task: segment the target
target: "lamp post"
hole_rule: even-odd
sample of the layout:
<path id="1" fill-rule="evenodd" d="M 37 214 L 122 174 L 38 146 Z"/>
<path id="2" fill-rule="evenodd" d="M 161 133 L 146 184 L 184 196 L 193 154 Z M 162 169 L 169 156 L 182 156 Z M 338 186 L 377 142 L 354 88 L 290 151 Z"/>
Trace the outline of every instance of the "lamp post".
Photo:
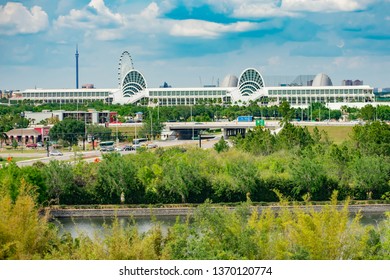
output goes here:
<path id="1" fill-rule="evenodd" d="M 151 134 L 150 132 L 151 135 L 150 140 L 152 140 L 153 136 L 153 125 L 152 118 L 152 114 L 150 111 L 150 124 Z"/>
<path id="2" fill-rule="evenodd" d="M 21 149 L 23 153 L 23 147 L 25 143 L 23 132 L 24 120 L 23 122 L 24 118 L 24 112 L 22 112 L 20 113 L 21 119 L 21 140 L 22 144 Z"/>
<path id="3" fill-rule="evenodd" d="M 118 130 L 118 117 L 116 114 L 116 144 L 117 148 L 119 145 Z"/>
<path id="4" fill-rule="evenodd" d="M 320 108 L 322 107 L 319 107 L 319 121 L 321 121 L 321 109 Z"/>
<path id="5" fill-rule="evenodd" d="M 191 115 L 192 129 L 192 140 L 194 140 L 194 128 L 193 117 L 192 110 L 192 106 L 190 107 L 191 109 Z"/>
<path id="6" fill-rule="evenodd" d="M 136 140 L 137 136 L 137 125 L 138 124 L 134 123 L 135 133 L 134 137 Z"/>
<path id="7" fill-rule="evenodd" d="M 46 141 L 46 147 L 47 157 L 49 157 L 49 146 L 50 142 L 49 144 L 49 138 L 47 138 Z"/>

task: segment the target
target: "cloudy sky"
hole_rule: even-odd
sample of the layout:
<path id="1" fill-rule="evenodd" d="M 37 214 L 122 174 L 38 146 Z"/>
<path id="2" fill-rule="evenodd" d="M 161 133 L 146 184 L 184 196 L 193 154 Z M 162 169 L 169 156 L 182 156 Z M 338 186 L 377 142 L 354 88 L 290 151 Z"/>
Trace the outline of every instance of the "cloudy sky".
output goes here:
<path id="1" fill-rule="evenodd" d="M 275 76 L 288 78 L 302 74 L 315 74 L 323 72 L 330 76 L 334 85 L 340 85 L 343 79 L 363 79 L 364 83 L 376 87 L 390 86 L 390 0 L 181 0 L 159 0 L 151 1 L 129 0 L 29 0 L 12 2 L 0 0 L 0 89 L 53 88 L 75 88 L 75 47 L 79 44 L 80 84 L 92 83 L 99 88 L 112 88 L 117 86 L 118 63 L 122 52 L 126 50 L 131 54 L 135 68 L 144 74 L 149 87 L 156 87 L 166 81 L 173 86 L 197 86 L 216 83 L 229 74 L 239 75 L 245 69 L 251 67 L 258 69 L 269 83 Z"/>

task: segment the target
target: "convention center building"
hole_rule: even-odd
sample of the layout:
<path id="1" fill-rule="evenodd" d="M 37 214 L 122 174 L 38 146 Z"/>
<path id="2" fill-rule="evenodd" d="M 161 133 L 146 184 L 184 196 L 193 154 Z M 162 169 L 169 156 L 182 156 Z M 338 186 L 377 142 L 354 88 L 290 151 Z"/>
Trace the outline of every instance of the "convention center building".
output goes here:
<path id="1" fill-rule="evenodd" d="M 303 84 L 281 84 L 277 86 L 268 86 L 260 72 L 253 68 L 245 69 L 239 76 L 227 75 L 219 85 L 200 87 L 179 88 L 171 87 L 165 83 L 163 87 L 153 88 L 148 87 L 147 80 L 141 72 L 133 68 L 132 61 L 124 58 L 129 57 L 128 53 L 124 52 L 119 63 L 118 74 L 118 87 L 111 89 L 97 89 L 90 85 L 74 89 L 31 89 L 20 91 L 14 94 L 11 100 L 16 101 L 28 100 L 39 103 L 90 103 L 96 101 L 102 101 L 109 104 L 135 104 L 151 106 L 189 106 L 197 104 L 222 104 L 227 105 L 231 104 L 244 105 L 254 102 L 260 105 L 277 105 L 285 100 L 289 102 L 291 106 L 304 108 L 313 103 L 350 103 L 357 102 L 361 103 L 374 102 L 374 95 L 373 88 L 367 85 L 350 85 L 334 86 L 328 75 L 322 73 L 318 74 L 311 80 Z"/>

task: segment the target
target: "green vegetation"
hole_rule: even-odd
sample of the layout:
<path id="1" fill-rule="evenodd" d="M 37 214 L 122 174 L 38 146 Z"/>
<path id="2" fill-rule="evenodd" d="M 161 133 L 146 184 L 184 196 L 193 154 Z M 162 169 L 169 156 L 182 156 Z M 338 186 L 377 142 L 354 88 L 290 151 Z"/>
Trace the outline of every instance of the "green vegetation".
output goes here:
<path id="1" fill-rule="evenodd" d="M 294 111 L 285 105 L 280 112 L 284 116 L 283 129 L 275 135 L 259 127 L 248 133 L 245 138 L 239 136 L 231 140 L 231 149 L 223 138 L 210 150 L 188 147 L 149 150 L 143 149 L 125 156 L 115 153 L 105 154 L 101 162 L 88 163 L 76 158 L 73 162 L 52 161 L 48 164 L 38 163 L 28 167 L 19 167 L 13 162 L 4 163 L 0 171 L 0 259 L 390 259 L 390 217 L 376 226 L 362 226 L 359 214 L 352 222 L 348 216 L 348 201 L 374 199 L 388 201 L 390 196 L 390 125 L 377 121 L 353 127 L 348 140 L 336 144 L 326 131 L 316 128 L 311 131 L 304 127 L 294 126 L 288 122 L 288 117 Z M 58 230 L 40 211 L 42 206 L 69 205 L 120 204 L 122 195 L 127 204 L 200 203 L 195 215 L 183 223 L 179 221 L 164 235 L 158 223 L 148 233 L 140 234 L 134 225 L 123 228 L 117 221 L 103 235 L 92 238 L 82 235 L 74 239 L 68 234 L 59 237 Z M 285 209 L 278 213 L 268 210 L 259 214 L 251 208 L 252 202 L 278 202 L 283 206 L 288 201 L 295 201 L 307 205 L 306 209 L 299 208 Z M 234 212 L 224 208 L 210 209 L 211 202 L 216 203 L 242 203 Z M 331 203 L 317 213 L 310 205 L 319 201 L 328 202 L 331 197 Z M 338 210 L 336 198 L 347 202 L 342 210 Z M 59 136 L 62 130 L 54 130 Z"/>
<path id="2" fill-rule="evenodd" d="M 7 194 L 2 193 L 0 200 L 0 259 L 49 259 L 77 260 L 100 259 L 104 260 L 135 259 L 145 260 L 182 259 L 218 259 L 237 260 L 248 259 L 252 260 L 267 259 L 285 260 L 292 259 L 327 259 L 331 260 L 354 259 L 388 259 L 390 255 L 390 217 L 375 226 L 362 226 L 359 215 L 350 221 L 347 202 L 341 210 L 337 209 L 336 192 L 332 197 L 332 202 L 320 211 L 315 211 L 309 204 L 305 209 L 299 208 L 285 209 L 278 213 L 268 210 L 259 213 L 251 210 L 249 201 L 232 211 L 225 208 L 211 208 L 208 202 L 197 209 L 193 217 L 189 218 L 184 222 L 177 221 L 175 225 L 169 228 L 168 233 L 164 235 L 158 222 L 146 233 L 140 234 L 135 225 L 121 226 L 117 219 L 104 232 L 91 238 L 83 234 L 73 239 L 69 233 L 59 236 L 57 228 L 48 222 L 47 217 L 39 214 L 34 197 L 34 189 L 22 180 L 17 197 L 13 199 Z"/>
<path id="3" fill-rule="evenodd" d="M 330 141 L 334 142 L 336 144 L 340 144 L 343 142 L 351 140 L 350 136 L 352 133 L 353 126 L 321 126 L 320 129 L 325 133 L 326 133 Z M 313 131 L 315 127 L 311 126 L 308 126 L 307 128 L 311 134 Z"/>
<path id="4" fill-rule="evenodd" d="M 66 144 L 70 146 L 77 145 L 79 139 L 83 139 L 85 142 L 85 131 L 86 133 L 85 123 L 82 121 L 71 119 L 64 119 L 64 120 L 54 125 L 50 130 L 50 137 L 51 141 L 55 141 L 60 140 L 64 141 Z"/>
<path id="5" fill-rule="evenodd" d="M 348 197 L 359 200 L 366 199 L 380 199 L 390 191 L 390 153 L 389 144 L 390 126 L 384 123 L 374 122 L 365 125 L 354 127 L 351 136 L 351 140 L 338 145 L 331 142 L 326 133 L 315 128 L 311 134 L 307 129 L 286 123 L 280 133 L 275 135 L 259 127 L 248 133 L 245 138 L 239 137 L 232 140 L 234 147 L 229 149 L 225 140 L 221 139 L 212 150 L 204 150 L 194 147 L 147 150 L 140 150 L 135 154 L 121 156 L 117 153 L 105 154 L 103 161 L 90 163 L 78 159 L 74 162 L 62 162 L 52 161 L 47 164 L 34 165 L 36 174 L 44 179 L 38 182 L 25 178 L 27 182 L 35 186 L 45 200 L 39 202 L 45 204 L 120 204 L 120 194 L 124 194 L 126 203 L 133 204 L 178 203 L 201 203 L 210 198 L 214 202 L 242 202 L 250 195 L 251 200 L 257 202 L 278 202 L 277 192 L 294 201 L 304 200 L 306 196 L 315 201 L 327 201 L 334 190 L 339 191 L 339 198 L 343 200 Z M 16 182 L 22 178 L 26 168 L 11 164 L 0 169 L 0 179 L 12 168 Z"/>

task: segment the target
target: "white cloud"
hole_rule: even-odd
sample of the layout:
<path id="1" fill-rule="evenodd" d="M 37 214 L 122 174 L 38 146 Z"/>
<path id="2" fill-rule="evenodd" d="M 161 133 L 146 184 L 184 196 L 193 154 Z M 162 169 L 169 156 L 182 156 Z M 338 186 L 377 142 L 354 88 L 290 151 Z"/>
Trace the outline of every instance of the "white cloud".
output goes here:
<path id="1" fill-rule="evenodd" d="M 149 19 L 153 19 L 158 17 L 159 13 L 159 9 L 158 5 L 154 2 L 153 2 L 146 7 L 148 8 L 146 8 L 140 13 L 140 17 L 144 18 L 145 20 Z"/>
<path id="2" fill-rule="evenodd" d="M 273 56 L 269 58 L 268 57 L 267 64 L 270 66 L 277 66 L 281 65 L 281 63 L 282 61 L 280 56 Z"/>
<path id="3" fill-rule="evenodd" d="M 337 67 L 341 67 L 349 69 L 361 69 L 365 63 L 366 62 L 364 58 L 359 56 L 354 56 L 356 57 L 337 57 L 332 61 L 332 65 L 336 66 Z"/>
<path id="4" fill-rule="evenodd" d="M 333 12 L 342 11 L 347 12 L 361 10 L 366 8 L 368 4 L 372 3 L 374 0 L 283 0 L 281 8 L 291 11 L 299 11 L 322 12 Z"/>
<path id="5" fill-rule="evenodd" d="M 290 16 L 294 16 L 298 15 L 294 12 L 283 9 L 281 9 L 279 5 L 280 1 L 268 0 L 262 1 L 248 1 L 243 3 L 241 2 L 234 8 L 232 16 L 237 17 L 261 18 L 277 17 Z"/>
<path id="6" fill-rule="evenodd" d="M 234 32 L 242 32 L 252 30 L 257 28 L 259 24 L 247 22 L 239 22 L 231 24 L 221 24 L 212 22 L 197 20 L 183 20 L 174 22 L 172 28 L 171 26 L 170 34 L 174 36 L 195 37 L 199 37 L 212 38 L 217 37 L 223 33 Z"/>
<path id="7" fill-rule="evenodd" d="M 256 29 L 260 24 L 243 21 L 230 24 L 223 24 L 201 20 L 178 20 L 168 19 L 160 16 L 162 12 L 173 7 L 170 3 L 166 1 L 162 3 L 162 8 L 155 2 L 150 3 L 148 6 L 138 13 L 134 14 L 124 14 L 114 13 L 105 5 L 103 0 L 92 0 L 87 7 L 80 10 L 72 9 L 68 15 L 60 16 L 55 22 L 56 28 L 65 28 L 84 29 L 86 38 L 93 38 L 99 40 L 115 40 L 124 38 L 135 32 L 138 32 L 152 36 L 156 34 L 169 34 L 173 36 L 192 37 L 215 38 L 224 33 L 235 32 L 243 32 Z"/>
<path id="8" fill-rule="evenodd" d="M 124 19 L 122 15 L 118 13 L 114 13 L 110 11 L 110 9 L 106 7 L 103 0 L 91 0 L 87 7 L 80 10 L 72 9 L 68 15 L 59 16 L 55 23 L 56 28 L 57 27 L 82 28 L 83 29 L 108 28 L 112 28 L 119 27 L 124 24 Z"/>
<path id="9" fill-rule="evenodd" d="M 48 26 L 48 16 L 46 12 L 42 10 L 42 8 L 38 6 L 33 6 L 30 10 L 21 3 L 9 2 L 4 6 L 0 6 L 0 34 L 6 35 L 25 34 L 36 33 L 45 30 Z"/>
<path id="10" fill-rule="evenodd" d="M 233 17 L 240 18 L 263 18 L 293 16 L 297 16 L 302 12 L 335 12 L 342 11 L 347 12 L 365 9 L 368 5 L 377 0 L 248 0 L 244 1 L 240 0 L 188 0 L 185 1 L 187 8 L 198 7 L 205 4 L 210 5 L 216 11 L 221 13 L 228 14 Z"/>

